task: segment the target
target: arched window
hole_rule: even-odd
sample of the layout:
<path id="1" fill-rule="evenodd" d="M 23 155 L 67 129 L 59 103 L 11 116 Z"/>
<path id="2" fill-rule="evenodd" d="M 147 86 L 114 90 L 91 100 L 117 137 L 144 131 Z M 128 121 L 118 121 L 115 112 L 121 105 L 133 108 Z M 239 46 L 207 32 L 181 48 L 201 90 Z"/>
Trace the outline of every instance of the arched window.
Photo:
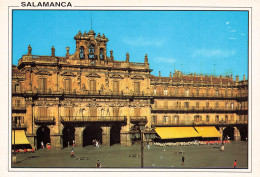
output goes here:
<path id="1" fill-rule="evenodd" d="M 189 96 L 189 89 L 186 89 L 185 92 L 185 96 Z"/>
<path id="2" fill-rule="evenodd" d="M 100 55 L 100 60 L 104 60 L 104 49 L 102 48 L 100 48 L 100 53 L 99 57 Z"/>
<path id="3" fill-rule="evenodd" d="M 94 46 L 95 45 L 91 44 L 89 46 L 89 59 L 94 59 Z"/>
<path id="4" fill-rule="evenodd" d="M 154 94 L 155 96 L 157 91 L 155 87 L 154 89 Z"/>
<path id="5" fill-rule="evenodd" d="M 84 59 L 85 57 L 84 51 L 84 47 L 82 45 L 80 48 L 80 56 L 79 54 L 80 59 Z"/>
<path id="6" fill-rule="evenodd" d="M 165 88 L 164 91 L 164 96 L 167 96 L 167 88 Z"/>

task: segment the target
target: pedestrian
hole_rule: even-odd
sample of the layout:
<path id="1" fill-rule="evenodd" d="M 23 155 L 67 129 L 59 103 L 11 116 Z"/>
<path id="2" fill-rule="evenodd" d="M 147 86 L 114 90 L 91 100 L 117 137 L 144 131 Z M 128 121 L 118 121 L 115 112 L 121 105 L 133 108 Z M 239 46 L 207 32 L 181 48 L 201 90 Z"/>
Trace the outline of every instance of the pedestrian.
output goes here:
<path id="1" fill-rule="evenodd" d="M 42 140 L 41 143 L 42 149 L 44 149 L 44 144 Z"/>
<path id="2" fill-rule="evenodd" d="M 96 141 L 96 147 L 99 148 L 99 141 Z"/>
<path id="3" fill-rule="evenodd" d="M 96 164 L 97 169 L 98 168 L 101 168 L 101 164 L 99 160 L 98 160 Z"/>
<path id="4" fill-rule="evenodd" d="M 73 140 L 73 147 L 75 147 L 75 140 Z"/>
<path id="5" fill-rule="evenodd" d="M 237 160 L 235 160 L 234 163 L 233 168 L 237 168 Z"/>
<path id="6" fill-rule="evenodd" d="M 74 153 L 73 148 L 72 148 L 70 157 L 74 157 Z"/>
<path id="7" fill-rule="evenodd" d="M 68 142 L 68 148 L 70 145 L 68 140 Z"/>
<path id="8" fill-rule="evenodd" d="M 150 146 L 149 141 L 147 145 L 148 151 L 150 148 Z"/>
<path id="9" fill-rule="evenodd" d="M 182 156 L 182 165 L 184 165 L 185 158 L 186 157 Z"/>

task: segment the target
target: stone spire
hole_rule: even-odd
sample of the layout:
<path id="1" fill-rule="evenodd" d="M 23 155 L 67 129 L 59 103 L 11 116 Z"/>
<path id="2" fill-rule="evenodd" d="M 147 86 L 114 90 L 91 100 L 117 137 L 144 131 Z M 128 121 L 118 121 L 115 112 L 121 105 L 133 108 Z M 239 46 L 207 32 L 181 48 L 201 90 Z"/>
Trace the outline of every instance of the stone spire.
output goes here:
<path id="1" fill-rule="evenodd" d="M 128 51 L 126 54 L 126 62 L 129 62 L 130 57 Z"/>
<path id="2" fill-rule="evenodd" d="M 28 54 L 26 55 L 31 55 L 32 48 L 31 47 L 29 43 L 28 50 Z"/>
<path id="3" fill-rule="evenodd" d="M 147 54 L 145 54 L 145 58 L 144 63 L 148 63 L 148 58 Z"/>
<path id="4" fill-rule="evenodd" d="M 55 56 L 55 50 L 54 46 L 52 46 L 51 51 L 51 56 Z"/>
<path id="5" fill-rule="evenodd" d="M 161 71 L 159 71 L 159 76 L 161 79 Z"/>

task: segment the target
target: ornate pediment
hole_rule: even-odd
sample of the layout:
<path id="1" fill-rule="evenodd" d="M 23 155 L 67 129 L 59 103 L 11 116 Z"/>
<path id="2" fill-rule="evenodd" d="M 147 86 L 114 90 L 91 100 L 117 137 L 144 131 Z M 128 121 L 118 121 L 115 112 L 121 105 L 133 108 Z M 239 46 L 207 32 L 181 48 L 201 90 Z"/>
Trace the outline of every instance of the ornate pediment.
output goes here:
<path id="1" fill-rule="evenodd" d="M 71 72 L 64 72 L 60 74 L 62 75 L 60 76 L 68 76 L 75 77 L 76 75 Z"/>
<path id="2" fill-rule="evenodd" d="M 145 79 L 141 76 L 135 76 L 130 79 L 143 80 Z"/>
<path id="3" fill-rule="evenodd" d="M 121 75 L 115 74 L 111 76 L 109 77 L 111 78 L 120 79 L 124 79 L 123 78 Z"/>
<path id="4" fill-rule="evenodd" d="M 89 73 L 91 74 L 87 74 L 86 77 L 92 77 L 96 78 L 100 78 L 102 77 L 95 73 Z"/>
<path id="5" fill-rule="evenodd" d="M 43 70 L 40 70 L 34 74 L 39 75 L 53 75 L 47 71 Z"/>

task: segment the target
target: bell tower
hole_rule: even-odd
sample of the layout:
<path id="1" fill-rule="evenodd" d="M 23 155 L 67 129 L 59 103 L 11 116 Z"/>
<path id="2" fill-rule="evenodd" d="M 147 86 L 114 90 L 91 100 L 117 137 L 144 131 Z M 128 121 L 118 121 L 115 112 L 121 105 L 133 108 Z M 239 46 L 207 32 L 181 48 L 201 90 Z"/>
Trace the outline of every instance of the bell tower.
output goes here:
<path id="1" fill-rule="evenodd" d="M 106 51 L 106 43 L 110 40 L 108 40 L 103 33 L 102 37 L 99 32 L 97 36 L 96 37 L 96 33 L 92 30 L 91 29 L 88 33 L 84 32 L 84 34 L 80 33 L 82 32 L 80 30 L 77 35 L 73 38 L 76 40 L 76 58 L 80 59 L 81 60 L 90 60 L 94 62 L 97 61 L 103 61 L 107 60 Z"/>

